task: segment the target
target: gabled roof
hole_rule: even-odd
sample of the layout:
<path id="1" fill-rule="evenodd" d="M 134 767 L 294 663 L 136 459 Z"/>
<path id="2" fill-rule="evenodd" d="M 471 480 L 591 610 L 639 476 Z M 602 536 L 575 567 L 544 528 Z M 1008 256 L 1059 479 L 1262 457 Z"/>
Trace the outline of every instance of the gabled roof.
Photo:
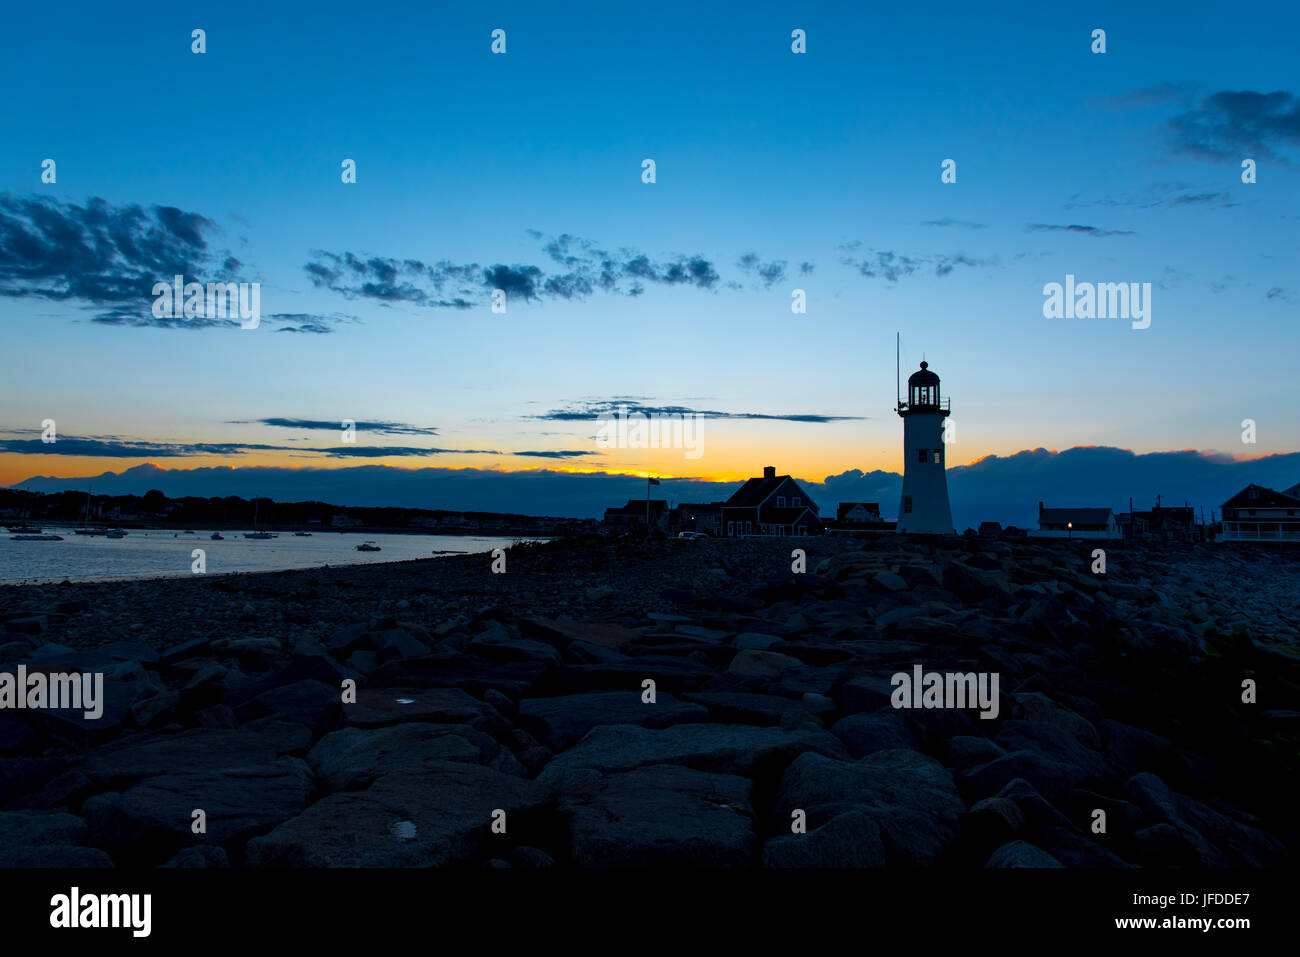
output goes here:
<path id="1" fill-rule="evenodd" d="M 723 503 L 725 507 L 754 507 L 759 505 L 783 483 L 791 478 L 788 474 L 770 477 L 757 477 L 749 479 Z"/>
<path id="2" fill-rule="evenodd" d="M 1039 520 L 1040 524 L 1066 524 L 1071 523 L 1083 525 L 1100 524 L 1108 524 L 1113 510 L 1109 508 L 1044 508 L 1040 511 Z"/>
<path id="3" fill-rule="evenodd" d="M 771 477 L 757 477 L 748 479 L 722 506 L 728 508 L 743 508 L 758 507 L 772 495 L 786 481 L 792 482 L 799 488 L 806 503 L 810 506 L 816 505 L 814 501 L 790 475 L 778 475 Z"/>
<path id="4" fill-rule="evenodd" d="M 760 509 L 759 516 L 760 525 L 764 523 L 782 525 L 789 525 L 798 521 L 803 514 L 811 510 L 805 506 L 794 506 L 778 507 L 772 506 Z"/>
<path id="5" fill-rule="evenodd" d="M 1300 497 L 1251 484 L 1224 503 L 1222 508 L 1253 507 L 1261 508 L 1276 507 L 1300 507 Z M 1258 494 L 1252 498 L 1250 494 L 1252 489 L 1257 490 Z"/>
<path id="6" fill-rule="evenodd" d="M 837 513 L 837 520 L 843 519 L 846 514 L 858 506 L 864 507 L 867 511 L 879 514 L 879 503 L 873 502 L 843 502 L 838 504 Z"/>

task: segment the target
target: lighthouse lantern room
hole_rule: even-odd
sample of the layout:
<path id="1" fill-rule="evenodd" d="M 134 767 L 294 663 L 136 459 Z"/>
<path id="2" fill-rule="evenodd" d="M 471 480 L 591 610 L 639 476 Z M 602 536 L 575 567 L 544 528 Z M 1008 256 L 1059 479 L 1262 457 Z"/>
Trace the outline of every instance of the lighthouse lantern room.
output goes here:
<path id="1" fill-rule="evenodd" d="M 919 371 L 909 376 L 906 401 L 899 400 L 896 411 L 904 422 L 904 480 L 896 528 L 899 533 L 953 534 L 954 530 L 946 482 L 946 464 L 944 450 L 944 420 L 950 413 L 950 401 L 940 396 L 940 378 L 928 369 L 928 363 L 922 360 Z"/>

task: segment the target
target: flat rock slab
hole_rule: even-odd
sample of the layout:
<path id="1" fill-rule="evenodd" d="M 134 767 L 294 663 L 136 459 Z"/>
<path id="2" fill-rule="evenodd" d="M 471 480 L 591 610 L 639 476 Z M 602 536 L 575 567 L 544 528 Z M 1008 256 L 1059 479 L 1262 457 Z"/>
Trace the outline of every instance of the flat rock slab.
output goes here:
<path id="1" fill-rule="evenodd" d="M 783 716 L 792 712 L 802 715 L 820 714 L 833 708 L 833 701 L 829 709 L 824 702 L 808 701 L 798 698 L 752 692 L 709 691 L 695 693 L 688 696 L 690 700 L 706 707 L 714 721 L 771 726 L 780 724 Z"/>
<path id="2" fill-rule="evenodd" d="M 747 867 L 754 853 L 754 814 L 750 805 L 751 782 L 739 776 L 703 772 L 672 765 L 659 765 L 609 776 L 588 789 L 561 796 L 557 806 L 569 824 L 571 853 L 578 866 L 598 868 L 613 867 L 638 868 L 669 867 Z"/>
<path id="3" fill-rule="evenodd" d="M 114 742 L 86 754 L 81 766 L 82 771 L 100 787 L 119 788 L 129 785 L 140 779 L 174 772 L 199 772 L 265 764 L 283 755 L 305 752 L 311 746 L 311 732 L 303 724 L 266 718 L 235 730 L 200 728 L 177 732 L 157 732 L 135 735 Z"/>
<path id="4" fill-rule="evenodd" d="M 51 845 L 36 847 L 0 848 L 0 869 L 29 868 L 88 869 L 110 869 L 115 867 L 113 860 L 104 851 L 90 847 L 70 845 Z"/>
<path id="5" fill-rule="evenodd" d="M 83 807 L 96 845 L 107 849 L 116 859 L 145 864 L 162 864 L 187 844 L 239 844 L 253 836 L 263 833 L 303 811 L 316 794 L 311 770 L 300 758 L 284 757 L 272 763 L 211 771 L 175 772 L 150 778 L 120 794 L 101 796 Z M 193 834 L 194 810 L 204 811 L 206 834 Z"/>
<path id="6" fill-rule="evenodd" d="M 643 633 L 622 626 L 589 622 L 558 621 L 540 618 L 530 618 L 520 622 L 520 630 L 527 637 L 536 638 L 553 643 L 567 643 L 571 641 L 582 641 L 609 648 L 617 648 L 624 643 L 641 638 Z"/>
<path id="7" fill-rule="evenodd" d="M 86 823 L 79 817 L 62 811 L 9 811 L 0 813 L 0 849 L 48 845 L 74 845 L 83 843 L 87 832 Z"/>
<path id="8" fill-rule="evenodd" d="M 709 710 L 699 704 L 683 702 L 666 693 L 658 693 L 653 704 L 643 702 L 640 688 L 623 691 L 598 691 L 551 698 L 525 698 L 518 703 L 519 724 L 534 734 L 548 747 L 558 752 L 569 748 L 595 727 L 602 725 L 634 725 L 647 728 L 664 728 L 675 724 L 708 721 Z"/>
<path id="9" fill-rule="evenodd" d="M 838 761 L 815 753 L 802 754 L 790 765 L 780 783 L 773 811 L 778 820 L 787 820 L 794 809 L 804 809 L 810 826 L 849 810 L 859 809 L 869 814 L 880 827 L 892 866 L 929 866 L 956 835 L 958 822 L 965 809 L 949 772 L 937 761 L 913 750 L 878 751 L 855 762 Z"/>
<path id="10" fill-rule="evenodd" d="M 807 750 L 842 759 L 849 756 L 838 739 L 826 732 L 740 725 L 683 724 L 664 729 L 655 730 L 623 725 L 596 727 L 574 747 L 556 756 L 550 764 L 558 768 L 589 768 L 605 773 L 614 773 L 654 764 L 674 764 L 720 773 L 747 775 L 756 764 L 786 763 Z"/>
<path id="11" fill-rule="evenodd" d="M 505 810 L 508 834 L 526 833 L 526 816 L 549 801 L 549 790 L 537 782 L 463 762 L 446 762 L 383 777 L 365 790 L 338 793 L 325 798 L 263 837 L 253 838 L 246 847 L 245 865 L 252 867 L 436 867 L 465 862 L 497 840 L 508 849 L 508 837 L 491 833 L 493 810 Z"/>
<path id="12" fill-rule="evenodd" d="M 793 833 L 769 840 L 763 847 L 763 866 L 771 868 L 883 868 L 886 864 L 886 851 L 878 822 L 867 811 L 851 810 L 836 816 L 826 823 L 803 834 Z"/>
<path id="13" fill-rule="evenodd" d="M 307 760 L 327 793 L 364 788 L 390 773 L 410 771 L 451 761 L 480 764 L 517 776 L 526 776 L 525 770 L 509 751 L 488 735 L 465 726 L 431 724 L 412 722 L 379 729 L 346 728 L 323 737 L 308 753 Z"/>
<path id="14" fill-rule="evenodd" d="M 457 688 L 421 688 L 403 687 L 367 688 L 363 686 L 358 689 L 357 702 L 343 705 L 345 721 L 351 726 L 365 728 L 385 727 L 406 722 L 420 722 L 477 725 L 502 719 L 495 709 Z"/>

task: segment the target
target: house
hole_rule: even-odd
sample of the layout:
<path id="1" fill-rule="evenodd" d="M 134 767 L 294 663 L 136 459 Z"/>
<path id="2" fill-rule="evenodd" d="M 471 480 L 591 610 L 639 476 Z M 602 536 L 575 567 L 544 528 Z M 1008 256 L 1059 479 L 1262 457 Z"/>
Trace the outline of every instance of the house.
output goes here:
<path id="1" fill-rule="evenodd" d="M 1252 483 L 1222 505 L 1222 521 L 1223 529 L 1220 540 L 1227 541 L 1300 541 L 1300 484 L 1281 493 Z"/>
<path id="2" fill-rule="evenodd" d="M 721 507 L 720 521 L 724 534 L 728 536 L 766 535 L 807 535 L 820 527 L 818 506 L 798 483 L 788 475 L 776 476 L 775 467 L 766 466 L 762 476 L 748 479 Z"/>
<path id="3" fill-rule="evenodd" d="M 1003 530 L 1001 524 L 996 521 L 985 521 L 980 523 L 977 534 L 982 537 L 997 537 L 1001 535 Z"/>
<path id="4" fill-rule="evenodd" d="M 345 513 L 337 513 L 331 520 L 331 525 L 335 527 L 356 527 L 364 524 L 362 520 L 349 516 Z"/>
<path id="5" fill-rule="evenodd" d="M 701 532 L 710 536 L 717 537 L 721 535 L 721 510 L 724 503 L 718 502 L 697 504 L 681 504 L 678 508 L 681 518 L 682 530 Z"/>
<path id="6" fill-rule="evenodd" d="M 1166 540 L 1190 540 L 1197 535 L 1195 509 L 1190 506 L 1168 507 L 1158 503 L 1152 510 L 1119 513 L 1115 518 L 1124 538 L 1152 538 Z"/>
<path id="7" fill-rule="evenodd" d="M 1043 502 L 1039 502 L 1039 531 L 1030 532 L 1031 537 L 1052 538 L 1082 538 L 1119 539 L 1120 533 L 1115 516 L 1111 508 L 1044 508 Z"/>
<path id="8" fill-rule="evenodd" d="M 881 521 L 879 503 L 853 502 L 840 503 L 837 509 L 836 522 L 852 522 L 861 523 Z"/>
<path id="9" fill-rule="evenodd" d="M 604 524 L 620 529 L 638 526 L 645 527 L 648 512 L 651 526 L 662 529 L 667 527 L 669 513 L 667 500 L 660 499 L 644 500 L 629 499 L 625 506 L 606 508 L 604 515 Z"/>

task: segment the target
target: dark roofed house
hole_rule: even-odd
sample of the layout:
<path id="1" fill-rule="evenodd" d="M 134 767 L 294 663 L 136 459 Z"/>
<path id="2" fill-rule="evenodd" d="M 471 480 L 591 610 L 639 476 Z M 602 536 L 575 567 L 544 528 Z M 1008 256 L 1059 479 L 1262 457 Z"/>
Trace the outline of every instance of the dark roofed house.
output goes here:
<path id="1" fill-rule="evenodd" d="M 1039 502 L 1039 530 L 1030 533 L 1032 537 L 1059 538 L 1091 538 L 1116 539 L 1121 536 L 1112 508 L 1046 508 Z"/>
<path id="2" fill-rule="evenodd" d="M 1001 535 L 1003 530 L 1001 524 L 996 521 L 984 521 L 980 523 L 978 530 L 978 535 L 982 537 L 997 537 Z"/>
<path id="3" fill-rule="evenodd" d="M 682 504 L 677 507 L 681 518 L 682 530 L 700 532 L 715 537 L 721 536 L 721 510 L 724 503 L 718 502 L 695 504 Z"/>
<path id="4" fill-rule="evenodd" d="M 1290 494 L 1300 491 L 1300 485 L 1281 493 L 1252 483 L 1222 505 L 1223 541 L 1300 541 L 1300 495 Z"/>
<path id="5" fill-rule="evenodd" d="M 604 516 L 604 524 L 618 528 L 621 527 L 646 526 L 647 500 L 629 499 L 625 506 L 606 508 Z M 668 503 L 662 499 L 652 499 L 648 502 L 651 527 L 666 528 L 669 516 Z"/>
<path id="6" fill-rule="evenodd" d="M 877 522 L 881 520 L 879 504 L 872 502 L 845 502 L 838 505 L 836 517 L 836 522 Z"/>
<path id="7" fill-rule="evenodd" d="M 811 530 L 819 527 L 818 506 L 798 483 L 788 475 L 776 475 L 774 467 L 767 466 L 761 477 L 750 478 L 722 505 L 720 521 L 723 534 L 730 536 L 763 535 L 807 535 Z"/>

